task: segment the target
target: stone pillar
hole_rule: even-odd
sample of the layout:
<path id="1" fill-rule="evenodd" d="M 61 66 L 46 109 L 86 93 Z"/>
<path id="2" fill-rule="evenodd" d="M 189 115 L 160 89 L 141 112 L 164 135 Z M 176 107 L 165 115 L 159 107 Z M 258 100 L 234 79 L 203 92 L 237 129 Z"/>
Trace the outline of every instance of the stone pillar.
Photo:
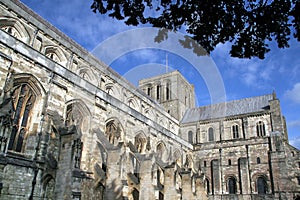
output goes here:
<path id="1" fill-rule="evenodd" d="M 212 182 L 212 194 L 221 194 L 221 176 L 220 171 L 221 173 L 220 165 L 220 161 L 216 159 L 217 160 L 212 160 L 211 163 L 211 174 L 212 178 L 211 176 Z"/>
<path id="2" fill-rule="evenodd" d="M 203 180 L 203 177 L 196 177 L 196 200 L 208 200 L 207 194 L 205 188 L 204 184 L 202 180 Z"/>
<path id="3" fill-rule="evenodd" d="M 251 193 L 250 188 L 250 183 L 248 167 L 247 158 L 240 158 L 238 161 L 239 179 L 239 185 L 240 193 L 243 194 L 249 194 Z"/>
<path id="4" fill-rule="evenodd" d="M 62 135 L 61 138 L 61 146 L 59 158 L 58 167 L 56 174 L 55 189 L 55 199 L 67 200 L 71 199 L 72 189 L 72 172 L 73 166 L 72 153 L 73 135 Z"/>
<path id="5" fill-rule="evenodd" d="M 108 150 L 107 155 L 107 173 L 106 186 L 104 194 L 104 199 L 108 199 L 121 200 L 122 198 L 123 185 L 122 185 L 120 173 L 120 157 L 121 153 L 120 150 L 122 149 L 114 149 L 112 150 Z"/>
<path id="6" fill-rule="evenodd" d="M 154 188 L 152 184 L 152 177 L 151 173 L 152 167 L 152 160 L 150 159 L 146 159 L 148 160 L 141 161 L 140 172 L 140 197 L 144 200 L 153 200 L 155 196 L 155 193 Z"/>
<path id="7" fill-rule="evenodd" d="M 166 167 L 165 166 L 164 173 L 165 176 L 164 181 L 164 198 L 167 199 L 175 199 L 177 198 L 177 194 L 175 182 L 175 168 L 174 164 Z"/>
<path id="8" fill-rule="evenodd" d="M 191 177 L 190 173 L 192 173 L 188 170 L 189 171 L 185 171 L 181 172 L 182 180 L 182 200 L 193 200 L 195 198 L 193 193 L 192 190 Z"/>

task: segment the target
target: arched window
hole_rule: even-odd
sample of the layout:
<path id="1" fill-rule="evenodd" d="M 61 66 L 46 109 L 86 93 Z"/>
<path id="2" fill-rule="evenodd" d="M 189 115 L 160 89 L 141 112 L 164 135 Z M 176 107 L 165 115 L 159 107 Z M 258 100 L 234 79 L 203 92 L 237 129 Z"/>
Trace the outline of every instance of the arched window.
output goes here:
<path id="1" fill-rule="evenodd" d="M 60 62 L 60 60 L 58 56 L 55 52 L 55 49 L 54 51 L 51 47 L 50 49 L 47 49 L 45 53 L 46 56 L 56 62 Z"/>
<path id="2" fill-rule="evenodd" d="M 3 30 L 14 37 L 19 38 L 17 39 L 21 39 L 21 35 L 20 34 L 16 28 L 12 26 L 3 26 L 1 29 Z"/>
<path id="3" fill-rule="evenodd" d="M 188 142 L 192 144 L 193 144 L 193 133 L 194 132 L 190 131 L 188 133 Z"/>
<path id="4" fill-rule="evenodd" d="M 208 130 L 208 141 L 214 141 L 214 131 L 212 127 L 211 126 Z"/>
<path id="5" fill-rule="evenodd" d="M 234 139 L 239 138 L 239 126 L 237 125 L 233 125 L 232 128 L 233 137 Z"/>
<path id="6" fill-rule="evenodd" d="M 266 194 L 267 192 L 267 183 L 265 179 L 266 178 L 260 177 L 258 177 L 257 182 L 257 190 L 258 194 Z"/>
<path id="7" fill-rule="evenodd" d="M 257 164 L 260 164 L 261 162 L 260 157 L 257 157 Z"/>
<path id="8" fill-rule="evenodd" d="M 228 165 L 231 166 L 231 159 L 228 159 Z"/>
<path id="9" fill-rule="evenodd" d="M 110 143 L 113 144 L 117 145 L 117 141 L 120 139 L 121 135 L 121 130 L 118 125 L 114 122 L 114 120 L 113 120 L 109 122 L 108 122 L 106 126 L 106 136 L 107 136 Z"/>
<path id="10" fill-rule="evenodd" d="M 147 141 L 147 139 L 143 133 L 139 133 L 139 134 L 135 136 L 135 142 L 134 140 L 135 146 L 136 148 L 138 153 L 144 153 L 146 149 Z"/>
<path id="11" fill-rule="evenodd" d="M 167 82 L 166 87 L 166 100 L 170 100 L 171 98 L 171 93 L 170 82 Z"/>
<path id="12" fill-rule="evenodd" d="M 162 86 L 158 85 L 156 87 L 156 99 L 159 100 L 160 98 L 160 91 L 161 87 Z"/>
<path id="13" fill-rule="evenodd" d="M 237 190 L 236 185 L 236 179 L 233 177 L 229 177 L 228 180 L 228 190 L 229 194 L 236 194 Z"/>
<path id="14" fill-rule="evenodd" d="M 257 136 L 260 137 L 265 136 L 266 135 L 265 128 L 265 124 L 261 121 L 260 121 L 256 124 Z"/>
<path id="15" fill-rule="evenodd" d="M 27 127 L 31 112 L 31 111 L 36 99 L 36 97 L 29 85 L 25 84 L 22 84 L 14 90 L 12 100 L 13 98 L 13 104 L 14 108 L 13 119 L 12 130 L 8 147 L 9 150 L 13 150 L 19 152 L 21 152 L 25 136 L 28 130 L 28 127 Z"/>

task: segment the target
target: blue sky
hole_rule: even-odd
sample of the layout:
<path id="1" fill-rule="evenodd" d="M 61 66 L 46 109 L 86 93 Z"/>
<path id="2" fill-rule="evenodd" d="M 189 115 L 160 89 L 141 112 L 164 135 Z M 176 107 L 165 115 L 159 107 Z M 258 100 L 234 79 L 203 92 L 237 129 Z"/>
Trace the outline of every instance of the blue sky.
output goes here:
<path id="1" fill-rule="evenodd" d="M 239 59 L 230 57 L 228 53 L 231 45 L 227 43 L 218 46 L 211 54 L 209 58 L 213 63 L 223 81 L 227 101 L 272 93 L 274 90 L 280 100 L 283 115 L 286 117 L 290 143 L 300 149 L 300 60 L 300 43 L 291 38 L 289 49 L 278 49 L 275 43 L 270 42 L 271 50 L 264 60 L 254 59 Z M 102 15 L 93 13 L 90 8 L 93 0 L 75 0 L 71 1 L 63 0 L 22 0 L 22 2 L 67 35 L 89 51 L 94 52 L 97 46 L 106 43 L 112 36 L 137 28 L 127 26 L 122 23 Z M 163 73 L 166 69 L 166 59 L 167 57 L 168 70 L 178 69 L 195 87 L 198 105 L 206 105 L 212 102 L 210 87 L 219 88 L 208 83 L 206 77 L 199 73 L 186 57 L 178 56 L 177 52 L 171 52 L 166 49 L 144 48 L 146 49 L 137 49 L 124 55 L 120 55 L 110 64 L 116 71 L 136 84 L 139 73 L 148 76 L 157 73 Z M 121 45 L 129 41 L 124 40 Z M 109 50 L 113 52 L 114 48 Z"/>

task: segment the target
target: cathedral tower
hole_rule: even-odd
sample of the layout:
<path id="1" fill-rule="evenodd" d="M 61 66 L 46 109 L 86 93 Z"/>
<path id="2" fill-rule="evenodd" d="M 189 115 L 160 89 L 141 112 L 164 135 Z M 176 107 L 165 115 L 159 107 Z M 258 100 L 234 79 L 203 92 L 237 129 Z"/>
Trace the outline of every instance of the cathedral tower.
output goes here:
<path id="1" fill-rule="evenodd" d="M 139 87 L 148 95 L 160 103 L 170 115 L 174 117 L 179 120 L 181 120 L 184 114 L 187 109 L 195 107 L 195 101 L 194 86 L 187 81 L 181 74 L 178 70 L 167 73 L 146 79 L 144 79 L 139 81 Z"/>

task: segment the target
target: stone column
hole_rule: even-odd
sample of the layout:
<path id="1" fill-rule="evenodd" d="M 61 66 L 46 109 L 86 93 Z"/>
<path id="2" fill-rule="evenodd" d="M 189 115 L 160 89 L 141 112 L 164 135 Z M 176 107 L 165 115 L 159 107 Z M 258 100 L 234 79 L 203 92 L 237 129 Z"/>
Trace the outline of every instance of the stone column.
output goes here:
<path id="1" fill-rule="evenodd" d="M 198 177 L 200 176 L 196 177 L 196 200 L 208 200 L 207 194 L 205 188 L 203 181 L 203 177 Z"/>
<path id="2" fill-rule="evenodd" d="M 249 194 L 251 193 L 250 188 L 250 182 L 249 175 L 248 171 L 249 171 L 248 167 L 247 158 L 241 158 L 238 160 L 239 178 L 239 184 L 240 194 Z"/>
<path id="3" fill-rule="evenodd" d="M 122 198 L 122 194 L 123 186 L 121 181 L 120 172 L 120 157 L 121 153 L 120 150 L 122 149 L 115 149 L 111 150 L 108 150 L 107 155 L 107 173 L 106 186 L 104 194 L 104 199 L 108 199 L 121 200 Z"/>
<path id="4" fill-rule="evenodd" d="M 72 189 L 72 172 L 73 166 L 72 153 L 72 149 L 73 135 L 62 135 L 61 138 L 61 146 L 59 158 L 58 167 L 56 174 L 55 189 L 55 195 L 56 199 L 67 200 L 71 199 Z"/>
<path id="5" fill-rule="evenodd" d="M 164 181 L 164 195 L 165 199 L 176 199 L 177 197 L 177 193 L 175 183 L 175 168 L 174 164 L 166 167 L 165 166 L 164 173 L 165 176 Z"/>
<path id="6" fill-rule="evenodd" d="M 152 167 L 152 160 L 150 159 L 146 159 L 148 160 L 141 161 L 140 172 L 140 197 L 144 200 L 153 200 L 155 197 L 155 193 L 154 188 L 152 184 L 152 177 L 151 173 Z"/>
<path id="7" fill-rule="evenodd" d="M 191 200 L 195 199 L 194 195 L 192 191 L 191 177 L 190 172 L 191 171 L 183 171 L 182 173 L 181 171 L 182 181 L 182 200 Z"/>

